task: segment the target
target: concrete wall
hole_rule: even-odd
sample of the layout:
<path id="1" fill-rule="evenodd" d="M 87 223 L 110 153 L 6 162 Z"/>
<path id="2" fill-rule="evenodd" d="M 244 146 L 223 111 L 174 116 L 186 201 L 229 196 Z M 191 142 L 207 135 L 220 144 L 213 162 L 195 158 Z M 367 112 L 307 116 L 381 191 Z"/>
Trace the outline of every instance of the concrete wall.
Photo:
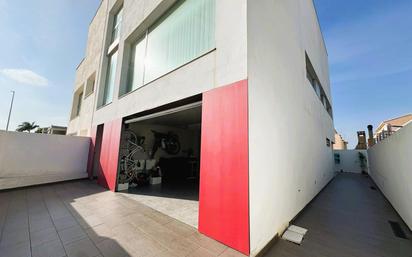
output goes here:
<path id="1" fill-rule="evenodd" d="M 334 135 L 333 121 L 315 93 L 306 77 L 305 50 L 309 56 L 329 100 L 331 103 L 327 56 L 312 0 L 263 0 L 259 1 L 248 0 L 248 68 L 249 90 L 249 154 L 250 202 L 250 232 L 251 256 L 256 255 L 277 234 L 281 234 L 288 224 L 333 177 L 333 154 L 332 147 L 326 145 L 326 137 L 333 141 Z"/>
<path id="2" fill-rule="evenodd" d="M 0 131 L 0 189 L 12 188 L 53 182 L 83 178 L 87 178 L 87 164 L 90 139 L 83 137 L 72 137 L 57 135 L 34 134 Z"/>
<path id="3" fill-rule="evenodd" d="M 383 193 L 410 228 L 412 229 L 412 172 L 412 164 L 411 160 L 412 154 L 412 124 L 409 124 L 390 137 L 378 143 L 368 150 L 370 165 L 370 175 Z"/>
<path id="4" fill-rule="evenodd" d="M 340 163 L 335 163 L 335 169 L 333 169 L 337 172 L 341 172 L 341 171 L 345 172 L 362 173 L 361 163 L 359 157 L 359 153 L 363 153 L 366 158 L 366 160 L 368 159 L 368 155 L 366 150 L 334 150 L 334 154 L 339 154 L 340 158 Z M 367 161 L 365 171 L 368 172 L 368 165 L 369 165 L 368 161 Z"/>
<path id="5" fill-rule="evenodd" d="M 90 135 L 90 127 L 103 123 L 195 95 L 222 86 L 245 79 L 247 75 L 247 53 L 246 0 L 216 0 L 216 9 L 215 50 L 198 59 L 193 61 L 166 75 L 122 97 L 119 97 L 119 86 L 125 81 L 127 64 L 129 59 L 128 49 L 131 39 L 139 35 L 152 24 L 176 1 L 172 0 L 123 0 L 123 18 L 119 46 L 119 53 L 113 102 L 97 110 L 97 99 L 100 91 L 104 84 L 105 72 L 107 64 L 106 50 L 109 40 L 105 34 L 110 23 L 109 14 L 112 9 L 117 7 L 121 1 L 104 0 L 90 26 L 87 52 L 84 60 L 77 71 L 76 82 L 76 88 L 85 83 L 89 75 L 97 71 L 96 88 L 93 94 L 85 99 L 80 116 L 70 122 L 68 128 L 68 134 L 77 134 L 86 128 Z"/>

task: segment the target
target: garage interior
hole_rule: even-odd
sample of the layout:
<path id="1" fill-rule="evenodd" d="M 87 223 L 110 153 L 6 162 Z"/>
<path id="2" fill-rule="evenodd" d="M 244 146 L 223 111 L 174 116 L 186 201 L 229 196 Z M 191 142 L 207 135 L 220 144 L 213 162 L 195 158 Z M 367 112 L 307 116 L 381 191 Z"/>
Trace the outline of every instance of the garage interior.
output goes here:
<path id="1" fill-rule="evenodd" d="M 191 226 L 198 228 L 199 179 L 200 159 L 201 125 L 201 102 L 193 103 L 138 117 L 125 119 L 120 148 L 120 167 L 118 183 L 118 191 L 133 199 Z M 126 183 L 121 178 L 121 174 L 134 170 L 134 178 Z M 137 146 L 130 144 L 130 140 L 137 142 Z"/>

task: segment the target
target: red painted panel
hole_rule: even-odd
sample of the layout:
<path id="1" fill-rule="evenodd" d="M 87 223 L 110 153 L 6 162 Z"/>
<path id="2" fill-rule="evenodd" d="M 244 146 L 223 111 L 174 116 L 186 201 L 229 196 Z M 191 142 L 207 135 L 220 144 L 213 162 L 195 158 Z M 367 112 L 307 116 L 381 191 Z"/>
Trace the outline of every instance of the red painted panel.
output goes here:
<path id="1" fill-rule="evenodd" d="M 91 139 L 90 143 L 88 161 L 87 170 L 89 178 L 92 178 L 93 176 L 93 168 L 94 156 L 96 140 L 97 127 L 95 126 L 93 126 L 91 130 L 91 136 L 90 134 Z"/>
<path id="2" fill-rule="evenodd" d="M 121 132 L 122 124 L 122 120 L 118 119 L 104 124 L 103 134 L 102 141 L 100 157 L 100 161 L 101 171 L 98 177 L 98 183 L 103 186 L 111 190 L 111 191 L 115 191 L 116 185 L 118 166 L 119 153 Z"/>
<path id="3" fill-rule="evenodd" d="M 249 256 L 249 220 L 248 165 L 248 122 L 247 79 L 230 85 L 212 90 L 203 94 L 202 110 L 201 162 L 200 179 L 199 214 L 199 231 L 204 234 L 221 242 Z"/>

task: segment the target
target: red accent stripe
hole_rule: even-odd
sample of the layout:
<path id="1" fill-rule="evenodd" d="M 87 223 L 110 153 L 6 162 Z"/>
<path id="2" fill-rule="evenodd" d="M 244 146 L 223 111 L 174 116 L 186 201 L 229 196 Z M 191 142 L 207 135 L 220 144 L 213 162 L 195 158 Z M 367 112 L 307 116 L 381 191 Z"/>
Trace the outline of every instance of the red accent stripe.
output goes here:
<path id="1" fill-rule="evenodd" d="M 118 119 L 110 122 L 105 123 L 104 125 L 102 141 L 100 159 L 101 171 L 98 177 L 98 183 L 103 186 L 111 190 L 111 191 L 115 191 L 116 187 L 118 167 L 119 154 L 122 123 L 122 119 Z"/>
<path id="2" fill-rule="evenodd" d="M 203 93 L 202 110 L 201 162 L 200 179 L 199 220 L 199 231 L 204 234 L 221 242 L 249 256 L 249 219 L 248 142 L 248 110 L 247 79 L 236 83 Z"/>

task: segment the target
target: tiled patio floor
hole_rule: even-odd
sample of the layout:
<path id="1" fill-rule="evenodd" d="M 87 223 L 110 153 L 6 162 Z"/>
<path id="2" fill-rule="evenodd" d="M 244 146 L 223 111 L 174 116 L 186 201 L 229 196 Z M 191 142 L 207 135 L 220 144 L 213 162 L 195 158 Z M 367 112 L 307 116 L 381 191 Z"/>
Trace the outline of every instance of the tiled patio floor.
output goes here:
<path id="1" fill-rule="evenodd" d="M 161 213 L 124 195 L 107 191 L 89 181 L 73 182 L 0 192 L 0 257 L 62 257 L 66 256 L 93 257 L 101 256 L 120 257 L 133 256 L 146 257 L 181 257 L 185 256 L 198 257 L 208 256 L 235 257 L 244 256 L 217 242 L 198 233 L 194 228 Z M 408 236 L 412 238 L 404 223 L 379 191 L 369 188 L 375 184 L 369 179 L 357 174 L 340 174 L 331 183 L 303 212 L 294 224 L 310 229 L 301 247 L 280 239 L 265 256 L 272 257 L 396 257 L 412 257 L 412 241 L 395 237 L 387 220 L 400 222 Z"/>
<path id="2" fill-rule="evenodd" d="M 244 256 L 215 241 L 200 234 L 194 228 L 169 217 L 125 196 L 107 191 L 89 181 L 72 182 L 0 192 L 0 257 L 61 257 L 65 256 L 92 257 L 98 256 L 115 257 L 137 256 L 142 257 L 151 256 L 156 257 L 171 256 L 179 257 L 188 256 L 197 257 L 210 256 L 231 257 Z"/>
<path id="3" fill-rule="evenodd" d="M 309 229 L 303 243 L 299 246 L 280 239 L 265 256 L 270 257 L 395 257 L 412 257 L 412 236 L 405 224 L 379 190 L 372 190 L 371 186 L 376 187 L 371 179 L 359 174 L 344 173 L 337 176 L 302 213 L 293 224 Z M 389 221 L 398 221 L 409 238 L 408 240 L 396 237 L 391 228 Z"/>

